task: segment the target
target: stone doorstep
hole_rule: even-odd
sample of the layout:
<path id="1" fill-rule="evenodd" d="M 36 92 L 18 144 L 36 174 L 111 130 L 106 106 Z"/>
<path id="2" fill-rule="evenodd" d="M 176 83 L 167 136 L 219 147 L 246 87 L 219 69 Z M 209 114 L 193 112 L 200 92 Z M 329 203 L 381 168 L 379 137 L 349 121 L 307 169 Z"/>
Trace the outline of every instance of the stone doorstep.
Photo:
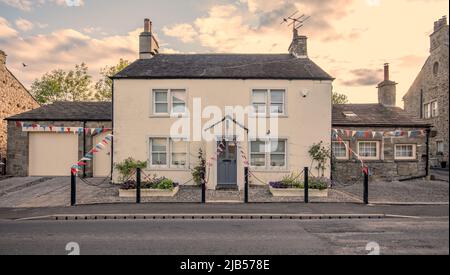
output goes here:
<path id="1" fill-rule="evenodd" d="M 56 221 L 95 220 L 332 220 L 355 219 L 373 219 L 396 218 L 410 218 L 412 217 L 392 216 L 384 214 L 71 214 L 69 215 L 52 215 L 36 217 L 32 217 L 17 219 L 16 221 L 50 220 Z"/>

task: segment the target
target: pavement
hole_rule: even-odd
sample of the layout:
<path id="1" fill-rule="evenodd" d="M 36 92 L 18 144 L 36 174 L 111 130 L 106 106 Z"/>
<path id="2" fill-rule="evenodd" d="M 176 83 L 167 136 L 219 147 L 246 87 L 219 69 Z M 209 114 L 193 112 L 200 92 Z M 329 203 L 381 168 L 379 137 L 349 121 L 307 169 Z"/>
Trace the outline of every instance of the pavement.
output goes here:
<path id="1" fill-rule="evenodd" d="M 432 169 L 431 172 L 431 174 L 436 180 L 449 182 L 449 170 L 447 169 Z"/>
<path id="2" fill-rule="evenodd" d="M 16 208 L 57 207 L 69 205 L 70 191 L 70 179 L 66 177 L 45 178 L 39 177 L 28 177 L 24 178 L 8 178 L 0 181 L 0 208 Z M 407 182 L 370 182 L 369 189 L 369 202 L 376 204 L 448 204 L 449 200 L 449 183 L 442 181 L 409 181 Z M 109 184 L 105 179 L 93 178 L 83 182 L 79 179 L 77 187 L 77 203 L 82 204 L 100 204 L 123 203 L 130 203 L 135 200 L 131 198 L 118 198 L 118 186 Z M 362 182 L 358 182 L 348 186 L 337 186 L 336 189 L 331 190 L 334 195 L 326 199 L 320 199 L 310 198 L 311 202 L 333 203 L 338 201 L 341 202 L 361 202 L 363 190 Z"/>
<path id="3" fill-rule="evenodd" d="M 83 205 L 71 207 L 27 208 L 0 208 L 0 220 L 12 220 L 32 218 L 42 218 L 53 219 L 49 216 L 57 215 L 62 216 L 78 216 L 80 220 L 88 216 L 114 215 L 118 216 L 131 215 L 157 215 L 169 218 L 181 215 L 188 217 L 193 215 L 216 216 L 232 216 L 238 218 L 247 215 L 270 215 L 274 216 L 285 215 L 288 219 L 290 214 L 293 218 L 299 215 L 323 215 L 323 217 L 334 215 L 382 215 L 389 216 L 418 217 L 422 218 L 433 217 L 449 217 L 449 205 L 365 205 L 354 203 L 313 203 L 309 204 L 297 203 L 265 203 L 235 204 L 207 204 L 203 205 L 198 203 L 155 203 L 153 204 L 112 204 L 90 205 Z"/>
<path id="4" fill-rule="evenodd" d="M 80 255 L 114 255 L 118 254 L 173 255 L 341 255 L 366 255 L 372 253 L 401 255 L 434 254 L 449 255 L 449 221 L 447 216 L 442 218 L 412 219 L 350 220 L 310 220 L 306 221 L 292 220 L 173 220 L 143 220 L 133 221 L 127 220 L 105 221 L 0 221 L 0 255 L 8 254 L 31 255 L 69 255 L 68 246 L 79 248 Z"/>

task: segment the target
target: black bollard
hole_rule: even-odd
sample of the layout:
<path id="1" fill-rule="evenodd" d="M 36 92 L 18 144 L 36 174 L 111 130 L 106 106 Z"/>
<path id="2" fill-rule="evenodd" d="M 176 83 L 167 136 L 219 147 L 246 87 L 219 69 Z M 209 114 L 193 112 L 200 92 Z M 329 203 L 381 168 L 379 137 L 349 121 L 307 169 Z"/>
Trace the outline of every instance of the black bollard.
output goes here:
<path id="1" fill-rule="evenodd" d="M 76 174 L 73 173 L 71 169 L 71 206 L 75 206 L 76 204 Z"/>
<path id="2" fill-rule="evenodd" d="M 306 167 L 304 169 L 304 201 L 305 203 L 309 203 L 309 169 L 310 168 Z"/>
<path id="3" fill-rule="evenodd" d="M 136 173 L 136 203 L 139 204 L 141 203 L 141 168 L 137 168 Z"/>

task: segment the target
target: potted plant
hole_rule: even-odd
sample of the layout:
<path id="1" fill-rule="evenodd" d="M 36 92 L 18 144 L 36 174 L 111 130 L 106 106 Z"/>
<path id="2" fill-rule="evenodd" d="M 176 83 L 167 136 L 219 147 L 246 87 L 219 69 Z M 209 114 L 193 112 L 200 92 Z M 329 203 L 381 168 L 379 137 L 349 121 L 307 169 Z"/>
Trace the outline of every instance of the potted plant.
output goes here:
<path id="1" fill-rule="evenodd" d="M 285 177 L 280 181 L 270 182 L 270 191 L 274 197 L 303 197 L 305 192 L 304 187 L 304 183 L 302 179 L 297 175 L 292 174 Z M 310 177 L 308 185 L 309 189 L 309 197 L 328 197 L 328 187 L 330 186 L 330 182 L 328 179 L 324 178 Z"/>

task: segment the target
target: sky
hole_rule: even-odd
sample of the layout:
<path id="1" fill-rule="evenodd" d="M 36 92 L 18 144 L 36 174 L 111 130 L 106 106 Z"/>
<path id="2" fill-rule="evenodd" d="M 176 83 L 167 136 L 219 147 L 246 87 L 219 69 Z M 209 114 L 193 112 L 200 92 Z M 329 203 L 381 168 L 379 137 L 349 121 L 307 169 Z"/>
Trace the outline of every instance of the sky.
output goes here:
<path id="1" fill-rule="evenodd" d="M 100 68 L 117 64 L 120 58 L 132 61 L 138 58 L 138 35 L 142 31 L 144 18 L 150 18 L 163 53 L 286 53 L 292 39 L 292 29 L 281 23 L 283 18 L 297 11 L 312 17 L 299 32 L 308 36 L 309 57 L 335 78 L 334 91 L 347 95 L 352 103 L 377 103 L 377 84 L 383 80 L 383 63 L 391 63 L 391 79 L 399 83 L 397 89 L 397 105 L 403 106 L 402 98 L 414 80 L 429 54 L 429 36 L 433 30 L 433 22 L 444 16 L 448 17 L 449 3 L 445 0 L 202 0 L 0 0 L 0 49 L 7 53 L 7 67 L 29 88 L 33 80 L 54 69 L 72 69 L 76 63 L 86 62 L 95 80 L 99 77 Z"/>

